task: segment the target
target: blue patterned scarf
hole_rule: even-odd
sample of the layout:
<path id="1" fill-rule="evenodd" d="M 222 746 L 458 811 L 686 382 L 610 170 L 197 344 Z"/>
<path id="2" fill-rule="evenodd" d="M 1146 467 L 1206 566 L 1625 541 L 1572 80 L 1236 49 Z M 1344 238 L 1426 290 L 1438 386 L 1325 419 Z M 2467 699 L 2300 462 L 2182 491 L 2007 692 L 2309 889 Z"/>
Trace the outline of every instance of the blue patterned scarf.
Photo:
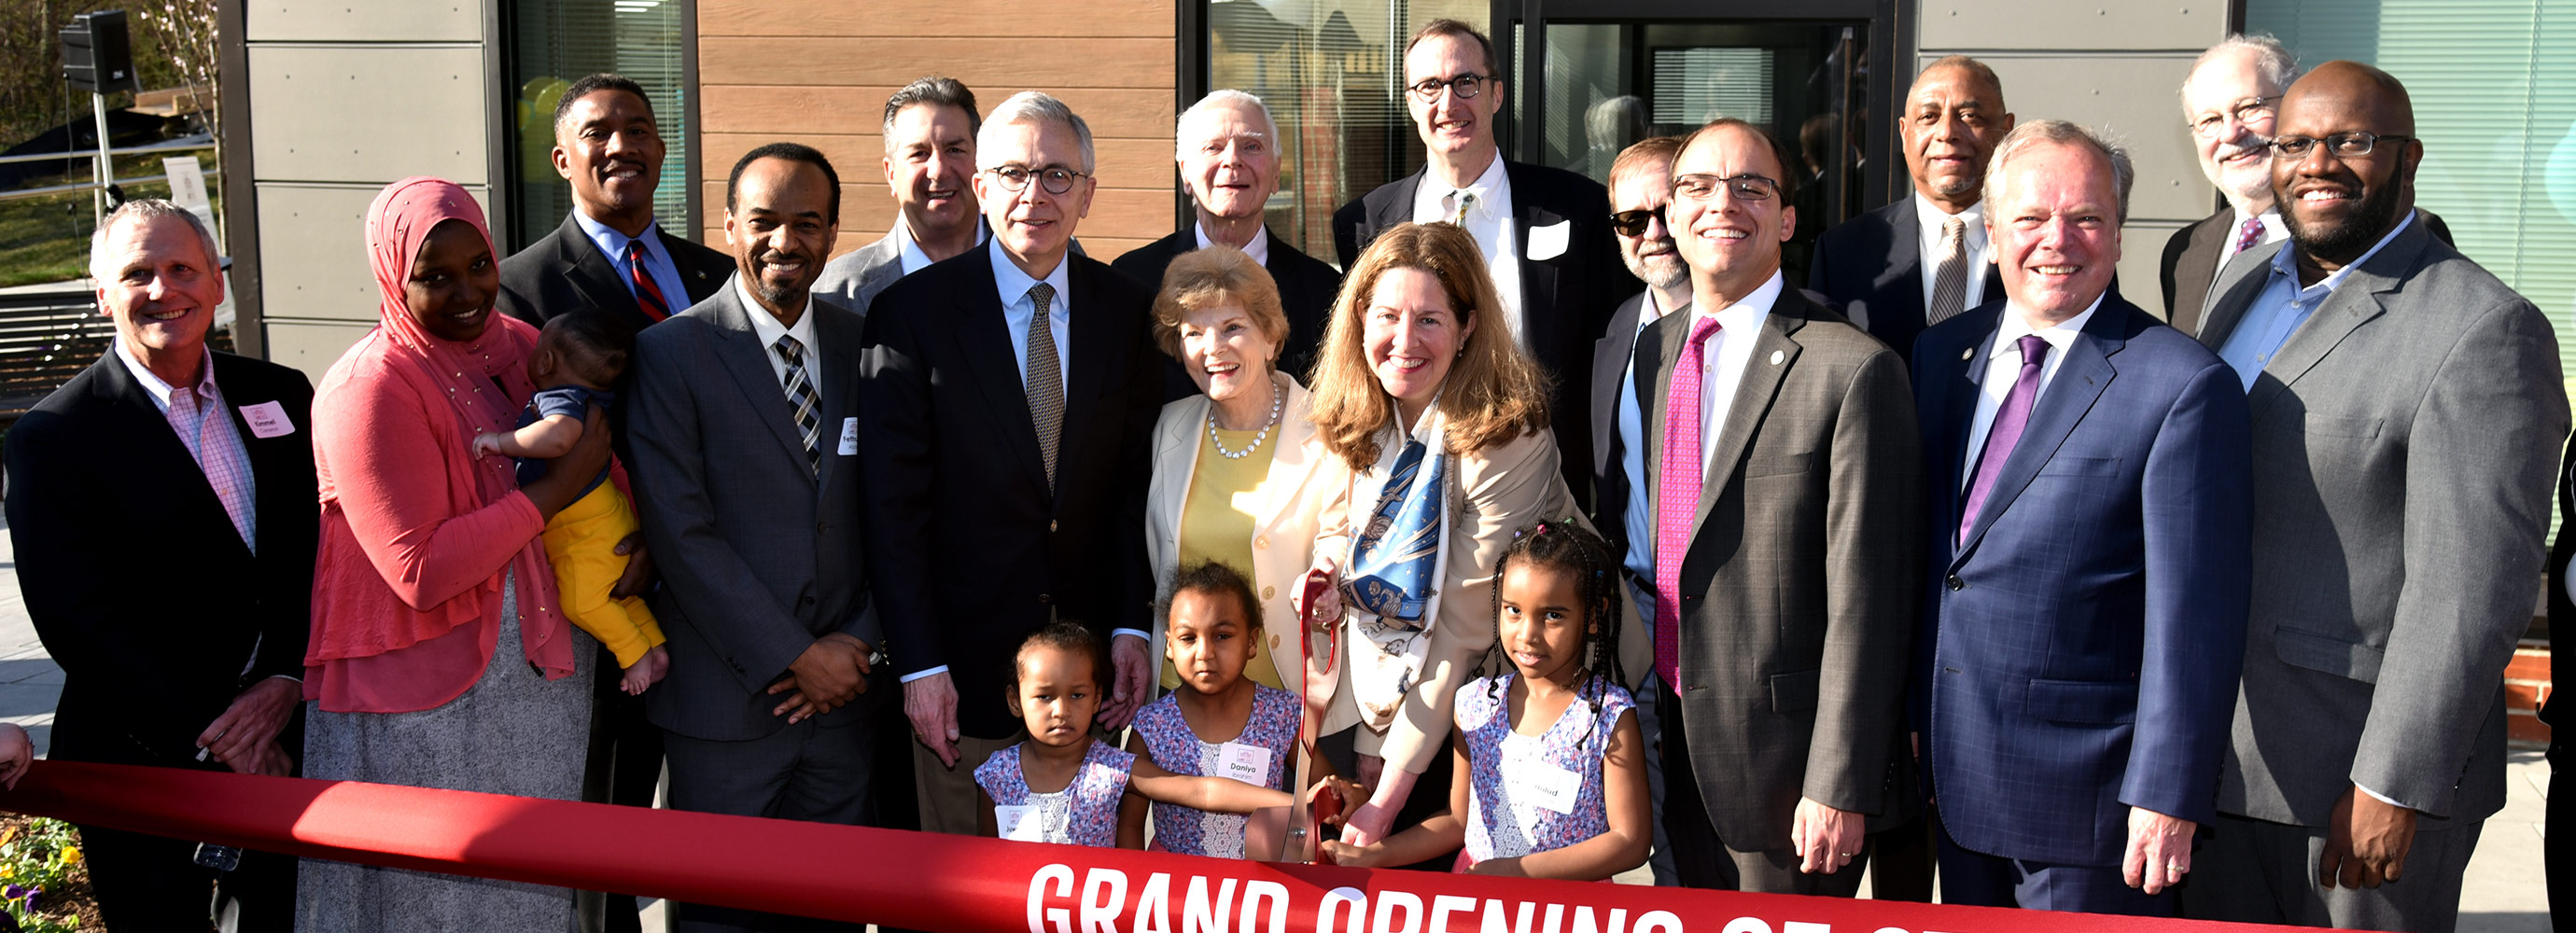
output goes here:
<path id="1" fill-rule="evenodd" d="M 1352 548 L 1350 587 L 1356 606 L 1385 620 L 1400 620 L 1422 628 L 1429 600 L 1437 593 L 1434 576 L 1442 537 L 1446 454 L 1430 455 L 1422 440 L 1408 438 L 1394 464 L 1379 501 Z"/>

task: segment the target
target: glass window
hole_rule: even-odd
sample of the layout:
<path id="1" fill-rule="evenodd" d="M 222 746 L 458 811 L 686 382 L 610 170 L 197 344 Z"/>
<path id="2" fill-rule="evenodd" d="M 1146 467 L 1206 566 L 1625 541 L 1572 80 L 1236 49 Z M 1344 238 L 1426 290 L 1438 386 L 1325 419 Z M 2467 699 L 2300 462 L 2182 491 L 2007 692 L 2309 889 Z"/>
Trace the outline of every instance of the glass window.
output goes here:
<path id="1" fill-rule="evenodd" d="M 511 253 L 547 235 L 561 225 L 572 209 L 571 189 L 552 166 L 553 114 L 564 90 L 582 76 L 609 71 L 632 79 L 647 90 L 667 151 L 656 193 L 656 215 L 678 235 L 692 235 L 697 227 L 687 208 L 689 154 L 684 84 L 683 18 L 689 5 L 679 0 L 521 0 L 510 5 L 513 31 L 508 67 L 517 96 L 513 143 L 511 230 L 503 232 L 502 250 Z"/>
<path id="2" fill-rule="evenodd" d="M 2525 0 L 2469 3 L 2456 0 L 2247 0 L 2246 31 L 2273 34 L 2294 52 L 2303 68 L 2334 59 L 2360 60 L 2386 70 L 2407 85 L 2425 155 L 2414 183 L 2418 205 L 2444 219 L 2459 250 L 2519 291 L 2554 319 L 2565 371 L 2576 375 L 2576 173 L 2576 75 L 2576 5 Z"/>
<path id="3" fill-rule="evenodd" d="M 1249 0 L 1213 0 L 1207 4 L 1209 87 L 1241 90 L 1261 97 L 1280 129 L 1281 180 L 1267 213 L 1274 232 L 1310 255 L 1333 261 L 1331 214 L 1343 204 L 1383 184 L 1418 170 L 1424 158 L 1401 93 L 1403 49 L 1413 30 L 1436 18 L 1456 19 L 1487 31 L 1490 0 L 1320 0 L 1266 5 Z"/>

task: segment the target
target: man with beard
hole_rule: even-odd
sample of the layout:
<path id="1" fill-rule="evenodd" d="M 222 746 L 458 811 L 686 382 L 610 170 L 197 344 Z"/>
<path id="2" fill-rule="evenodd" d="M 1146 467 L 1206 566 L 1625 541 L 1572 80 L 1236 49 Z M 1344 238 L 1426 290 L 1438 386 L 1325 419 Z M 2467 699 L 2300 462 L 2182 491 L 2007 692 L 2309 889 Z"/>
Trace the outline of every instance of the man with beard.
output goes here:
<path id="1" fill-rule="evenodd" d="M 1683 141 L 1678 136 L 1645 138 L 1621 151 L 1612 162 L 1609 179 L 1610 221 L 1626 268 L 1649 287 L 1619 305 L 1594 350 L 1591 395 L 1593 474 L 1597 498 L 1592 518 L 1615 553 L 1622 553 L 1630 576 L 1630 605 L 1640 607 L 1653 573 L 1651 544 L 1655 528 L 1651 489 L 1639 494 L 1645 473 L 1644 420 L 1639 407 L 1633 356 L 1638 334 L 1667 313 L 1687 308 L 1693 296 L 1689 270 L 1680 257 L 1664 216 L 1671 192 L 1671 164 Z M 1640 689 L 1640 725 L 1646 740 L 1650 799 L 1660 815 L 1665 791 L 1660 754 L 1660 726 L 1651 702 L 1653 690 Z M 1649 863 L 1658 884 L 1675 884 L 1675 868 L 1659 819 L 1654 828 L 1657 839 Z M 1629 665 L 1631 677 L 1652 677 L 1647 665 Z"/>
<path id="2" fill-rule="evenodd" d="M 1853 218 L 1819 237 L 1808 275 L 1809 288 L 1824 295 L 1829 304 L 1903 356 L 1923 329 L 2002 294 L 1981 208 L 1983 179 L 1995 145 L 2015 125 L 1994 72 L 1982 62 L 1963 56 L 1949 56 L 1934 62 L 1919 75 L 1901 106 L 1899 133 L 1914 195 Z"/>
<path id="3" fill-rule="evenodd" d="M 2192 918 L 2438 932 L 2455 928 L 2463 873 L 2484 821 L 2505 802 L 2503 670 L 2532 615 L 2555 466 L 2570 420 L 2552 326 L 2530 302 L 2430 234 L 2406 192 L 2423 155 L 2407 91 L 2396 79 L 2371 66 L 2339 61 L 2320 66 L 2286 91 L 2273 140 L 2272 187 L 2291 239 L 2235 262 L 2220 276 L 2200 338 L 2236 369 L 2248 393 L 2253 435 L 2253 580 L 2243 678 L 2219 791 L 2219 819 L 2183 905 Z"/>
<path id="4" fill-rule="evenodd" d="M 1279 181 L 1281 139 L 1269 109 L 1258 97 L 1236 90 L 1215 90 L 1180 115 L 1176 137 L 1176 160 L 1181 177 L 1194 202 L 1195 226 L 1119 256 L 1111 266 L 1149 286 L 1159 287 L 1168 264 L 1183 253 L 1219 244 L 1238 248 L 1269 272 L 1278 288 L 1289 330 L 1278 360 L 1279 369 L 1303 380 L 1308 372 L 1340 285 L 1340 272 L 1277 238 L 1265 226 L 1265 208 Z M 1176 361 L 1166 381 L 1182 392 L 1196 392 Z"/>
<path id="5" fill-rule="evenodd" d="M 875 295 L 903 276 L 970 250 L 983 241 L 985 230 L 970 180 L 975 162 L 975 135 L 982 125 L 971 90 L 951 77 L 925 76 L 896 91 L 886 102 L 881 132 L 885 152 L 881 162 L 888 187 L 899 209 L 888 233 L 874 243 L 829 261 L 814 286 L 813 293 L 865 315 Z"/>
<path id="6" fill-rule="evenodd" d="M 822 153 L 795 143 L 772 143 L 745 154 L 728 179 L 724 230 L 738 261 L 730 288 L 638 336 L 631 393 L 636 502 L 666 582 L 652 605 L 669 638 L 671 674 L 647 696 L 648 715 L 666 733 L 669 805 L 675 809 L 844 824 L 859 824 L 866 812 L 876 706 L 894 691 L 881 682 L 882 634 L 860 541 L 861 473 L 856 455 L 860 316 L 808 292 L 838 232 L 839 180 Z M 772 922 L 749 911 L 681 903 L 674 908 L 676 931 L 746 930 Z"/>

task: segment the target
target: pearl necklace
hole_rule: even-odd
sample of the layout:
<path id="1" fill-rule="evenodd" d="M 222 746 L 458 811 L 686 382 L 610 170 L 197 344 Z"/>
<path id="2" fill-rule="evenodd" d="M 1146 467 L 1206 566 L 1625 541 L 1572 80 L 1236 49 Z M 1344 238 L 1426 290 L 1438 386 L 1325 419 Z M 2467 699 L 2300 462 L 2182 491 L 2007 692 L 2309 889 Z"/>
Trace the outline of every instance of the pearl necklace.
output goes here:
<path id="1" fill-rule="evenodd" d="M 1218 435 L 1215 407 L 1212 403 L 1207 422 L 1208 437 L 1216 452 L 1229 460 L 1238 460 L 1250 456 L 1265 442 L 1269 430 L 1278 425 L 1284 401 L 1284 390 L 1274 383 L 1274 399 L 1268 422 L 1259 430 L 1251 443 L 1241 451 L 1230 451 L 1226 449 Z"/>

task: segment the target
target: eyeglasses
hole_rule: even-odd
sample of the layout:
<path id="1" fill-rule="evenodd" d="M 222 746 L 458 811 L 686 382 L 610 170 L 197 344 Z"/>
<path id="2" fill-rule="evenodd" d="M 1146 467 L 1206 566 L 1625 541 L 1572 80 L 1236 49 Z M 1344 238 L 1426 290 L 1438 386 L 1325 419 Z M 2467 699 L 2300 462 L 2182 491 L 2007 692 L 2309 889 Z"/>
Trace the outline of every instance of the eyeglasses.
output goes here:
<path id="1" fill-rule="evenodd" d="M 1458 99 L 1472 99 L 1479 96 L 1486 82 L 1493 80 L 1493 76 L 1465 73 L 1449 79 L 1425 78 L 1410 85 L 1407 90 L 1417 99 L 1425 103 L 1436 102 L 1444 88 L 1451 90 Z"/>
<path id="2" fill-rule="evenodd" d="M 2218 137 L 2228 118 L 2232 118 L 2237 125 L 2249 127 L 2259 122 L 2268 122 L 2277 116 L 2277 109 L 2271 102 L 2279 100 L 2280 94 L 2243 99 L 2231 105 L 2224 113 L 2207 113 L 2188 124 L 2196 136 L 2206 139 Z"/>
<path id="3" fill-rule="evenodd" d="M 1610 217 L 1612 229 L 1618 234 L 1630 237 L 1642 237 L 1646 232 L 1651 222 L 1661 216 L 1660 209 L 1640 209 L 1613 213 Z"/>
<path id="4" fill-rule="evenodd" d="M 1007 165 L 982 170 L 987 174 L 994 176 L 1007 191 L 1017 192 L 1025 190 L 1033 176 L 1038 178 L 1045 191 L 1055 195 L 1063 195 L 1069 192 L 1077 178 L 1089 177 L 1089 173 L 1080 172 L 1060 167 L 1049 167 L 1035 170 L 1015 165 Z"/>
<path id="5" fill-rule="evenodd" d="M 1703 173 L 1695 173 L 1675 176 L 1673 190 L 1676 195 L 1696 201 L 1714 200 L 1722 184 L 1738 201 L 1766 201 L 1775 198 L 1780 193 L 1780 183 L 1767 177 L 1751 174 L 1743 174 L 1725 178 Z"/>
<path id="6" fill-rule="evenodd" d="M 2327 145 L 2327 151 L 2338 158 L 2349 158 L 2371 155 L 2379 141 L 2415 141 L 2413 136 L 2377 134 L 2364 131 L 2353 131 L 2327 135 L 2322 139 Z M 2302 136 L 2281 136 L 2270 141 L 2269 145 L 2278 156 L 2294 159 L 2303 158 L 2321 139 L 2316 137 Z"/>

